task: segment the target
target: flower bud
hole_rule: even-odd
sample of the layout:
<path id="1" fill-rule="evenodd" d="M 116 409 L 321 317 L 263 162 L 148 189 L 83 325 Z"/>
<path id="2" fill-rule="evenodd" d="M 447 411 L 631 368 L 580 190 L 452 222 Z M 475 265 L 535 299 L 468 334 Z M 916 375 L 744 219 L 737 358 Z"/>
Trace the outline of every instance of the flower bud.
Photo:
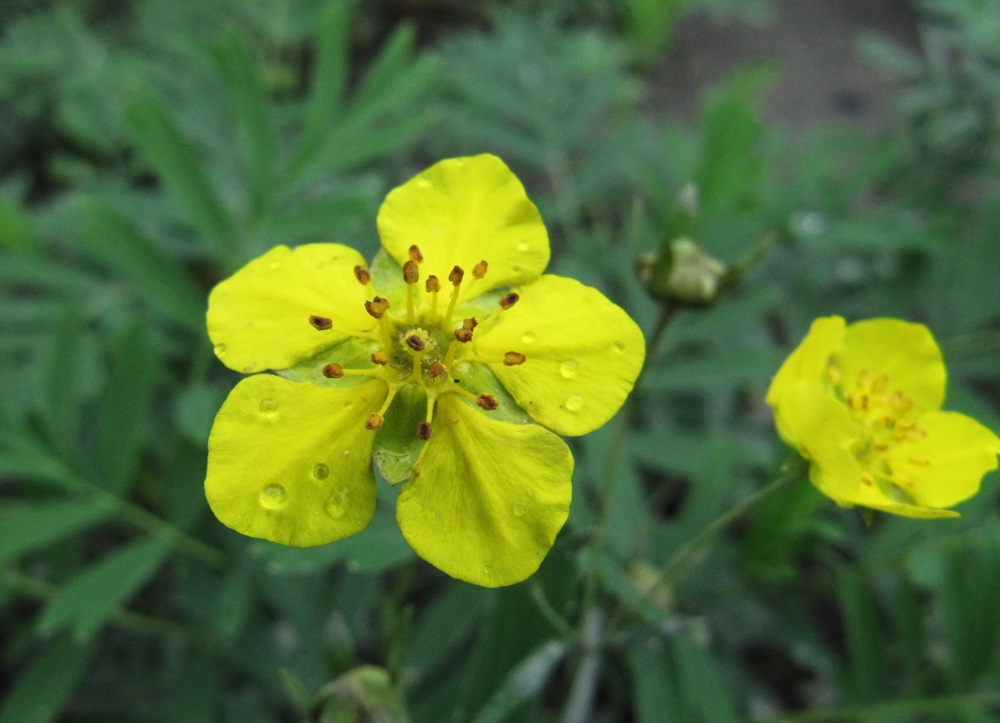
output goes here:
<path id="1" fill-rule="evenodd" d="M 679 238 L 664 242 L 658 251 L 641 257 L 636 264 L 636 274 L 650 295 L 659 300 L 683 307 L 701 308 L 714 304 L 726 288 L 730 269 L 716 259 L 707 254 L 689 238 Z"/>

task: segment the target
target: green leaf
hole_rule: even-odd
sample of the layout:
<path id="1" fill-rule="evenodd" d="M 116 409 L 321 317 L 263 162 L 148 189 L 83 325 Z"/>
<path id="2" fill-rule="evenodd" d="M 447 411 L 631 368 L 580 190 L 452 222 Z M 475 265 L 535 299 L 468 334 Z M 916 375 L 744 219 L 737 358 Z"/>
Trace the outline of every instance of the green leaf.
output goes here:
<path id="1" fill-rule="evenodd" d="M 98 412 L 97 445 L 96 461 L 102 477 L 100 481 L 103 487 L 124 498 L 129 481 L 135 472 L 148 435 L 147 420 L 150 415 L 153 394 L 156 386 L 159 360 L 152 346 L 149 334 L 141 323 L 133 323 L 121 330 L 111 341 L 110 366 L 106 385 Z"/>
<path id="2" fill-rule="evenodd" d="M 70 491 L 79 491 L 90 487 L 90 483 L 53 455 L 51 451 L 27 434 L 8 431 L 0 438 L 0 478 L 15 478 L 22 481 L 35 481 L 49 483 Z"/>
<path id="3" fill-rule="evenodd" d="M 350 55 L 350 28 L 353 11 L 351 2 L 335 0 L 323 6 L 319 14 L 315 43 L 316 53 L 311 87 L 305 113 L 304 126 L 299 146 L 296 152 L 298 157 L 306 158 L 313 154 L 328 130 L 332 120 L 340 115 L 347 78 Z"/>
<path id="4" fill-rule="evenodd" d="M 251 204 L 254 217 L 260 216 L 266 207 L 275 187 L 275 166 L 277 151 L 277 136 L 267 94 L 262 81 L 258 62 L 246 37 L 234 28 L 229 28 L 214 46 L 214 55 L 220 69 L 230 102 L 235 112 L 247 168 L 251 195 Z"/>
<path id="5" fill-rule="evenodd" d="M 7 561 L 31 550 L 46 546 L 106 519 L 114 509 L 114 505 L 104 497 L 87 497 L 54 502 L 26 503 L 6 506 L 0 510 L 0 561 Z"/>
<path id="6" fill-rule="evenodd" d="M 206 172 L 201 155 L 184 135 L 162 101 L 149 90 L 141 90 L 132 97 L 125 110 L 126 120 L 142 151 L 167 187 L 188 214 L 192 222 L 219 257 L 224 257 L 234 252 L 239 246 L 234 222 L 212 185 Z"/>
<path id="7" fill-rule="evenodd" d="M 626 653 L 632 678 L 633 696 L 636 719 L 636 723 L 659 723 L 663 721 L 677 721 L 684 720 L 681 715 L 681 707 L 674 674 L 665 650 L 662 645 L 655 646 L 652 642 L 630 646 Z"/>
<path id="8" fill-rule="evenodd" d="M 204 326 L 206 295 L 186 268 L 157 247 L 133 219 L 127 216 L 103 200 L 95 197 L 78 198 L 71 219 L 74 223 L 73 233 L 68 234 L 68 238 L 75 241 L 76 248 L 97 263 L 129 282 L 137 295 L 163 316 L 193 331 L 201 332 Z"/>
<path id="9" fill-rule="evenodd" d="M 80 438 L 82 423 L 82 410 L 88 379 L 76 371 L 83 366 L 83 357 L 88 350 L 85 346 L 85 325 L 79 310 L 72 305 L 66 304 L 50 335 L 48 354 L 44 362 L 43 386 L 40 398 L 48 441 L 61 459 L 67 462 L 78 462 L 81 451 Z"/>
<path id="10" fill-rule="evenodd" d="M 500 723 L 505 720 L 509 720 L 511 715 L 524 704 L 537 698 L 547 683 L 548 679 L 556 665 L 565 657 L 566 648 L 564 643 L 557 641 L 548 641 L 534 650 L 511 669 L 504 681 L 475 718 L 472 723 Z"/>
<path id="11" fill-rule="evenodd" d="M 77 640 L 89 640 L 100 628 L 156 571 L 171 549 L 169 542 L 163 538 L 153 537 L 134 542 L 108 555 L 70 579 L 51 598 L 42 615 L 38 626 L 41 633 L 49 633 L 68 627 Z"/>
<path id="12" fill-rule="evenodd" d="M 874 702 L 884 694 L 884 681 L 889 679 L 885 654 L 887 641 L 872 598 L 857 574 L 845 571 L 839 577 L 836 591 L 845 630 L 848 656 L 844 670 L 845 686 L 855 701 L 862 702 Z"/>
<path id="13" fill-rule="evenodd" d="M 47 644 L 41 652 L 22 670 L 13 686 L 5 691 L 6 699 L 0 712 L 0 723 L 48 723 L 59 718 L 70 696 L 86 671 L 87 665 L 94 651 L 93 646 L 83 645 L 69 636 L 61 636 Z"/>

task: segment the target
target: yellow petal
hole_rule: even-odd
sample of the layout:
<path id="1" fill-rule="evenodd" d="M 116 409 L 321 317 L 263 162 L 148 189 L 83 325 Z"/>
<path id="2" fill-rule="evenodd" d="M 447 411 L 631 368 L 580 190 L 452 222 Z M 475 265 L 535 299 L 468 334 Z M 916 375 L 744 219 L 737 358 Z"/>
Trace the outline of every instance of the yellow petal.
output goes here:
<path id="1" fill-rule="evenodd" d="M 494 323 L 476 331 L 473 340 L 475 354 L 488 362 L 489 367 L 522 408 L 536 420 L 559 434 L 580 435 L 598 428 L 614 415 L 630 392 L 643 363 L 645 351 L 643 334 L 627 313 L 595 289 L 568 278 L 545 274 L 534 283 L 518 288 L 520 299 L 514 306 L 499 314 Z M 509 367 L 502 362 L 504 354 L 511 351 L 523 354 L 527 360 L 522 364 Z"/>
<path id="2" fill-rule="evenodd" d="M 220 360 L 230 368 L 244 373 L 287 368 L 350 337 L 362 335 L 374 328 L 376 321 L 365 311 L 364 304 L 368 292 L 356 279 L 353 268 L 366 262 L 355 250 L 338 244 L 312 244 L 291 249 L 281 245 L 252 261 L 215 287 L 210 296 L 207 316 L 208 332 Z M 309 322 L 312 315 L 331 320 L 331 328 L 320 331 Z"/>
<path id="3" fill-rule="evenodd" d="M 389 193 L 378 214 L 378 227 L 384 248 L 400 265 L 407 260 L 411 245 L 417 245 L 425 258 L 419 269 L 421 277 L 436 275 L 446 289 L 448 274 L 456 264 L 467 273 L 463 289 L 463 298 L 471 298 L 490 289 L 526 282 L 537 278 L 547 265 L 550 253 L 548 236 L 537 208 L 528 198 L 522 184 L 500 159 L 490 154 L 471 157 L 447 159 L 436 164 Z M 483 259 L 490 265 L 485 277 L 472 284 L 471 270 Z"/>
<path id="4" fill-rule="evenodd" d="M 970 497 L 978 492 L 982 477 L 988 472 L 997 468 L 997 456 L 1000 452 L 1000 441 L 994 433 L 970 417 L 954 412 L 930 412 L 918 418 L 917 425 L 927 436 L 898 443 L 892 450 L 890 465 L 901 481 L 913 484 L 904 488 L 918 504 L 930 507 L 949 507 Z"/>
<path id="5" fill-rule="evenodd" d="M 209 456 L 205 490 L 210 507 L 221 522 L 243 534 L 297 547 L 320 545 L 352 535 L 364 528 L 375 510 L 376 492 L 371 460 L 374 435 L 363 426 L 368 414 L 378 409 L 386 395 L 386 387 L 380 380 L 349 388 L 318 387 L 309 383 L 295 383 L 273 375 L 256 375 L 243 380 L 230 393 L 215 421 L 209 440 Z"/>
<path id="6" fill-rule="evenodd" d="M 404 536 L 417 554 L 449 575 L 487 588 L 508 585 L 524 580 L 538 568 L 567 518 L 570 504 L 573 461 L 569 448 L 560 438 L 535 424 L 515 425 L 498 421 L 451 394 L 439 400 L 431 441 L 419 465 L 419 474 L 404 485 L 397 502 L 397 519 Z"/>
<path id="7" fill-rule="evenodd" d="M 845 331 L 845 323 L 843 318 L 836 316 L 816 319 L 812 324 L 809 332 L 797 348 L 790 354 L 773 379 L 766 397 L 767 403 L 773 407 L 781 404 L 788 392 L 788 385 L 804 382 L 823 389 L 826 385 L 826 370 L 831 355 L 839 347 Z"/>
<path id="8" fill-rule="evenodd" d="M 923 325 L 890 318 L 882 318 L 853 322 L 846 330 L 837 359 L 846 393 L 861 374 L 870 379 L 885 375 L 887 382 L 884 393 L 901 392 L 914 402 L 914 412 L 938 410 L 944 401 L 946 380 L 946 372 L 941 353 L 929 330 Z"/>

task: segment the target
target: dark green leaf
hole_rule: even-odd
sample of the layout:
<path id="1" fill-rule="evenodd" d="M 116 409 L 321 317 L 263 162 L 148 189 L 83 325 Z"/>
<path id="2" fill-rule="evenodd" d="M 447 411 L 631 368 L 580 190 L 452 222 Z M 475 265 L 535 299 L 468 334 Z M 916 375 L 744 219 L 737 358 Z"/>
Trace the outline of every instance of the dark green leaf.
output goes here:
<path id="1" fill-rule="evenodd" d="M 54 502 L 9 504 L 0 510 L 0 561 L 6 561 L 31 550 L 48 545 L 74 533 L 87 528 L 107 518 L 115 507 L 104 497 L 86 497 Z"/>
<path id="2" fill-rule="evenodd" d="M 19 674 L 12 687 L 5 691 L 6 698 L 0 711 L 0 723 L 48 723 L 60 718 L 71 694 L 82 678 L 93 652 L 93 647 L 81 644 L 69 636 L 61 636 L 47 644 L 44 648 Z"/>

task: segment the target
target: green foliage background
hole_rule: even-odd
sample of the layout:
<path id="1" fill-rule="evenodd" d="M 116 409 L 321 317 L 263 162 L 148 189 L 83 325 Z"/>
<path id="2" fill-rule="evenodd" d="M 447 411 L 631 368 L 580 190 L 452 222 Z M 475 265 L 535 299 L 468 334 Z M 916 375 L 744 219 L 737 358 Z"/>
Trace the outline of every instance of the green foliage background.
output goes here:
<path id="1" fill-rule="evenodd" d="M 995 473 L 953 523 L 876 518 L 838 509 L 804 482 L 750 510 L 674 585 L 656 583 L 683 544 L 774 476 L 784 456 L 762 397 L 771 376 L 817 315 L 894 316 L 926 322 L 941 341 L 950 370 L 948 405 L 1000 431 L 1000 202 L 1000 90 L 995 75 L 1000 7 L 975 0 L 921 3 L 922 53 L 868 37 L 863 47 L 899 84 L 897 126 L 875 138 L 831 125 L 793 142 L 761 119 L 757 104 L 771 74 L 751 67 L 704 91 L 696 124 L 651 115 L 649 66 L 688 12 L 766 19 L 767 3 L 687 0 L 353 3 L 342 0 L 96 0 L 72 2 L 18 0 L 0 8 L 0 723 L 64 721 L 712 721 L 759 720 L 990 721 L 1000 714 L 1000 531 Z M 237 536 L 210 516 L 202 492 L 208 430 L 236 376 L 215 362 L 203 325 L 207 293 L 215 283 L 272 245 L 334 240 L 375 252 L 375 214 L 386 191 L 439 158 L 488 151 L 506 159 L 540 207 L 553 240 L 553 270 L 601 288 L 651 332 L 659 311 L 634 278 L 633 263 L 666 239 L 687 236 L 729 264 L 770 246 L 732 295 L 709 311 L 680 314 L 650 358 L 639 393 L 608 427 L 572 443 L 577 460 L 572 517 L 537 576 L 511 589 L 484 590 L 451 580 L 415 558 L 395 528 L 389 489 L 370 528 L 354 539 L 312 550 L 294 550 Z"/>

